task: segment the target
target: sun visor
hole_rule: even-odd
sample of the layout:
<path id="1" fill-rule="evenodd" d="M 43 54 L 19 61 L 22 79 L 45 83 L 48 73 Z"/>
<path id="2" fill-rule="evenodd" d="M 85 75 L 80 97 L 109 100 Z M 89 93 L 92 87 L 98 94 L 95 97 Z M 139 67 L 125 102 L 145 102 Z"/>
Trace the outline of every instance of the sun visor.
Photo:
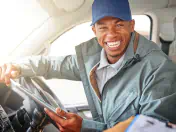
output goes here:
<path id="1" fill-rule="evenodd" d="M 172 7 L 176 6 L 176 0 L 169 0 L 169 2 L 168 7 Z"/>
<path id="2" fill-rule="evenodd" d="M 129 0 L 130 5 L 132 12 L 132 14 L 142 14 L 153 9 L 157 9 L 166 8 L 168 5 L 168 0 L 158 0 L 160 1 L 156 0 Z"/>
<path id="3" fill-rule="evenodd" d="M 73 12 L 80 8 L 82 8 L 80 7 L 84 4 L 85 0 L 37 0 L 37 1 L 44 10 L 51 16 L 60 16 L 64 14 L 69 12 Z"/>
<path id="4" fill-rule="evenodd" d="M 75 11 L 81 7 L 81 4 L 82 6 L 85 0 L 53 0 L 53 1 L 58 9 L 62 9 L 67 12 L 71 12 Z"/>
<path id="5" fill-rule="evenodd" d="M 162 24 L 160 28 L 160 32 L 159 37 L 163 39 L 165 41 L 173 41 L 175 37 L 174 27 L 173 23 L 165 23 L 163 24 Z"/>

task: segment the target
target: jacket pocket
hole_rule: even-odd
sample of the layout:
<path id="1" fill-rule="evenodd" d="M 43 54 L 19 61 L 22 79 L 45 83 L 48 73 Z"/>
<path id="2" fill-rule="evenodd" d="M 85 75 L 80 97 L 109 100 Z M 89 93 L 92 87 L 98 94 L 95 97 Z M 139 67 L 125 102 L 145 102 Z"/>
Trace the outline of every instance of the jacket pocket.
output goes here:
<path id="1" fill-rule="evenodd" d="M 125 95 L 121 101 L 120 100 L 119 105 L 117 105 L 109 116 L 108 120 L 109 124 L 114 124 L 112 123 L 119 122 L 125 120 L 131 116 L 136 114 L 136 112 L 135 108 L 133 104 L 133 102 L 137 97 L 137 92 L 134 91 L 130 92 L 131 93 Z"/>

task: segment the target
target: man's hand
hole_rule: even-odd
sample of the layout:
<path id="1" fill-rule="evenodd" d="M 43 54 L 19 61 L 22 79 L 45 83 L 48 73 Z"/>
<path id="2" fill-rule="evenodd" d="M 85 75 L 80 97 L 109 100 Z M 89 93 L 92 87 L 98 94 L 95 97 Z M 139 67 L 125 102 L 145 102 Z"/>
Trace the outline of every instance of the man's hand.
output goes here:
<path id="1" fill-rule="evenodd" d="M 109 129 L 104 131 L 105 132 L 125 132 L 125 131 L 133 120 L 134 118 L 134 116 L 131 117 L 124 121 L 119 123 L 113 127 Z"/>
<path id="2" fill-rule="evenodd" d="M 76 114 L 72 113 L 68 113 L 64 111 L 59 108 L 56 109 L 56 113 L 58 114 L 56 114 L 45 108 L 46 109 L 44 109 L 46 113 L 50 116 L 51 119 L 55 121 L 57 125 L 61 132 L 79 132 L 81 131 L 82 121 L 83 119 L 79 116 Z M 58 116 L 66 117 L 66 119 L 64 119 Z"/>
<path id="3" fill-rule="evenodd" d="M 10 78 L 14 78 L 13 79 L 17 78 L 20 74 L 21 70 L 20 72 L 20 66 L 13 64 L 5 64 L 1 66 L 0 67 L 0 82 L 2 82 L 6 84 L 7 86 L 10 85 Z"/>

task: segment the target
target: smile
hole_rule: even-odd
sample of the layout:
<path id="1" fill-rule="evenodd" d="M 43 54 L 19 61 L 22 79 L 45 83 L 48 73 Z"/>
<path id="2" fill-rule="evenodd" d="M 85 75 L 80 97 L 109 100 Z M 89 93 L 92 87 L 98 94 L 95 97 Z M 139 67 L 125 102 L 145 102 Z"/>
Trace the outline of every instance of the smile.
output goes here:
<path id="1" fill-rule="evenodd" d="M 119 41 L 115 41 L 117 42 L 108 42 L 106 43 L 109 48 L 115 48 L 119 47 L 121 42 Z"/>

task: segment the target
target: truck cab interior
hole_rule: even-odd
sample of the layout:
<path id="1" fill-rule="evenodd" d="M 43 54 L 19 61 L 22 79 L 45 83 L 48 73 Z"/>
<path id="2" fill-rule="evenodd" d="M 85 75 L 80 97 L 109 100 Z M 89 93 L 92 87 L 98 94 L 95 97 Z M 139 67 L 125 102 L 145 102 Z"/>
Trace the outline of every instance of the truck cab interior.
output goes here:
<path id="1" fill-rule="evenodd" d="M 32 0 L 28 1 L 20 0 L 7 0 L 5 1 L 1 1 L 0 8 L 1 22 L 0 27 L 0 32 L 1 36 L 0 40 L 1 44 L 0 53 L 0 64 L 16 60 L 33 55 L 56 56 L 61 56 L 75 54 L 74 47 L 79 44 L 95 37 L 91 29 L 90 22 L 91 24 L 91 7 L 94 0 Z M 133 18 L 135 21 L 135 30 L 139 33 L 143 35 L 148 39 L 156 43 L 163 51 L 166 54 L 176 63 L 176 0 L 129 0 L 132 12 Z M 54 124 L 54 123 L 46 126 L 46 122 L 40 123 L 36 122 L 35 111 L 35 107 L 42 111 L 40 107 L 32 100 L 28 96 L 21 92 L 16 88 L 11 86 L 9 87 L 2 83 L 0 85 L 0 104 L 6 117 L 0 124 L 0 130 L 5 131 L 5 127 L 4 123 L 7 122 L 13 127 L 14 131 L 25 131 L 30 129 L 32 131 L 44 129 L 44 132 L 53 132 L 58 131 Z M 32 78 L 21 78 L 16 80 L 21 84 L 28 89 L 34 88 L 33 92 L 38 96 L 43 97 L 37 89 L 42 89 L 48 92 L 57 102 L 62 103 L 63 107 L 67 110 L 78 114 L 84 118 L 91 119 L 91 115 L 82 84 L 81 82 L 55 79 L 55 78 L 48 80 L 42 77 L 36 77 Z M 33 122 L 34 126 L 35 130 L 31 128 L 31 122 Z M 25 119 L 21 119 L 24 115 L 27 117 Z"/>

